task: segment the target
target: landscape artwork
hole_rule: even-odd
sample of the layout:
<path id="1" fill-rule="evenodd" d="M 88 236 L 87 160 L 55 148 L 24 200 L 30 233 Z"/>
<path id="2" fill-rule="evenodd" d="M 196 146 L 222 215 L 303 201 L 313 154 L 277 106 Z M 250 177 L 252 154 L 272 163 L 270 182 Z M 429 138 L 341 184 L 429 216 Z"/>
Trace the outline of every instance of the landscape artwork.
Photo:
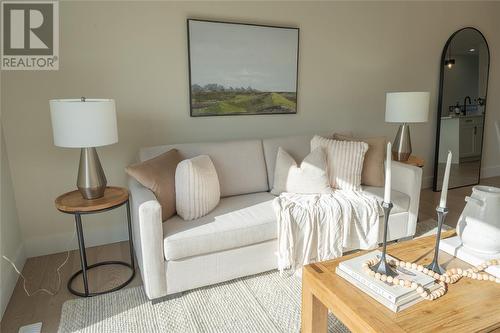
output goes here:
<path id="1" fill-rule="evenodd" d="M 192 117 L 207 116 L 234 115 L 291 114 L 297 113 L 297 84 L 299 29 L 291 28 L 208 21 L 188 19 L 190 90 L 190 111 Z"/>

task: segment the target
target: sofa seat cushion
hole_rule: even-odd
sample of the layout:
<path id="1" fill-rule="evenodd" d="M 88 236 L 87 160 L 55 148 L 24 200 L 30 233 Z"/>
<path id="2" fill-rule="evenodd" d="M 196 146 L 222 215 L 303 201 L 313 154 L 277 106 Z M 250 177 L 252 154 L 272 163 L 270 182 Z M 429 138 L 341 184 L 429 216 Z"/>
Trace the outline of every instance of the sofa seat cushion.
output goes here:
<path id="1" fill-rule="evenodd" d="M 391 198 L 393 205 L 390 215 L 409 211 L 410 197 L 403 193 L 392 189 L 391 194 Z M 377 199 L 380 203 L 383 202 L 384 196 L 384 187 L 363 186 L 363 191 L 372 195 Z M 383 212 L 381 212 L 380 216 L 383 216 Z"/>
<path id="2" fill-rule="evenodd" d="M 166 260 L 176 260 L 188 257 L 226 250 L 275 239 L 277 234 L 276 218 L 272 206 L 272 202 L 275 197 L 267 191 L 258 193 L 248 194 L 223 198 L 215 209 L 208 214 L 196 220 L 186 221 L 177 215 L 172 217 L 163 223 L 164 253 Z"/>

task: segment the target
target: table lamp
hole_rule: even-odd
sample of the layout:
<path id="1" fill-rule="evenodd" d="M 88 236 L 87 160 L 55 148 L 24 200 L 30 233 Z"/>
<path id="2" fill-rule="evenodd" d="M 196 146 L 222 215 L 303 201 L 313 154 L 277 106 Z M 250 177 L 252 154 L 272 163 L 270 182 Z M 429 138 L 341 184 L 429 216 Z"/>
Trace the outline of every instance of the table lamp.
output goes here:
<path id="1" fill-rule="evenodd" d="M 392 148 L 393 159 L 397 161 L 407 161 L 410 156 L 412 151 L 409 126 L 408 123 L 414 123 L 427 122 L 428 118 L 430 98 L 430 92 L 391 92 L 386 94 L 386 104 L 385 121 L 391 123 L 401 123 L 394 141 Z"/>
<path id="2" fill-rule="evenodd" d="M 95 147 L 109 145 L 118 142 L 118 138 L 116 118 L 115 103 L 113 99 L 87 99 L 83 97 L 80 99 L 63 99 L 49 100 L 53 133 L 54 145 L 59 147 L 74 148 L 81 148 L 81 152 L 80 159 L 77 182 L 78 189 L 84 198 L 89 200 L 99 198 L 103 196 L 107 183 L 105 175 L 103 170 Z"/>

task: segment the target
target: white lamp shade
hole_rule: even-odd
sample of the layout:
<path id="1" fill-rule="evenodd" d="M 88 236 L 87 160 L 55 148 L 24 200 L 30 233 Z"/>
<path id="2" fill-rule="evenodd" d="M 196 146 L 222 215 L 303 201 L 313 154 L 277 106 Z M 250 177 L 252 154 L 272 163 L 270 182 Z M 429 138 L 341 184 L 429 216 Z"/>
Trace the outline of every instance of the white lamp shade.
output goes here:
<path id="1" fill-rule="evenodd" d="M 85 101 L 78 99 L 49 100 L 50 107 L 53 133 L 54 145 L 61 147 L 76 148 L 82 148 L 103 146 L 112 144 L 118 142 L 118 138 L 116 118 L 115 103 L 113 99 L 85 99 Z"/>
<path id="2" fill-rule="evenodd" d="M 386 94 L 386 107 L 385 120 L 386 122 L 401 123 L 412 123 L 427 122 L 428 118 L 430 99 L 430 92 L 392 92 Z"/>

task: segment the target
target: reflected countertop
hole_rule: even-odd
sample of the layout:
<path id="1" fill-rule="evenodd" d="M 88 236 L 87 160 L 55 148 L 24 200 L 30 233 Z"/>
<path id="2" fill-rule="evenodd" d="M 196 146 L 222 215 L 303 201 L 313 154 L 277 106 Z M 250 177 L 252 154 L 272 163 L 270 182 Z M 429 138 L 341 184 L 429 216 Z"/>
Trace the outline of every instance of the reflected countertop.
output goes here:
<path id="1" fill-rule="evenodd" d="M 453 115 L 445 116 L 441 117 L 441 120 L 455 119 L 464 118 L 469 118 L 482 117 L 485 115 L 483 114 L 470 114 L 468 115 Z"/>

